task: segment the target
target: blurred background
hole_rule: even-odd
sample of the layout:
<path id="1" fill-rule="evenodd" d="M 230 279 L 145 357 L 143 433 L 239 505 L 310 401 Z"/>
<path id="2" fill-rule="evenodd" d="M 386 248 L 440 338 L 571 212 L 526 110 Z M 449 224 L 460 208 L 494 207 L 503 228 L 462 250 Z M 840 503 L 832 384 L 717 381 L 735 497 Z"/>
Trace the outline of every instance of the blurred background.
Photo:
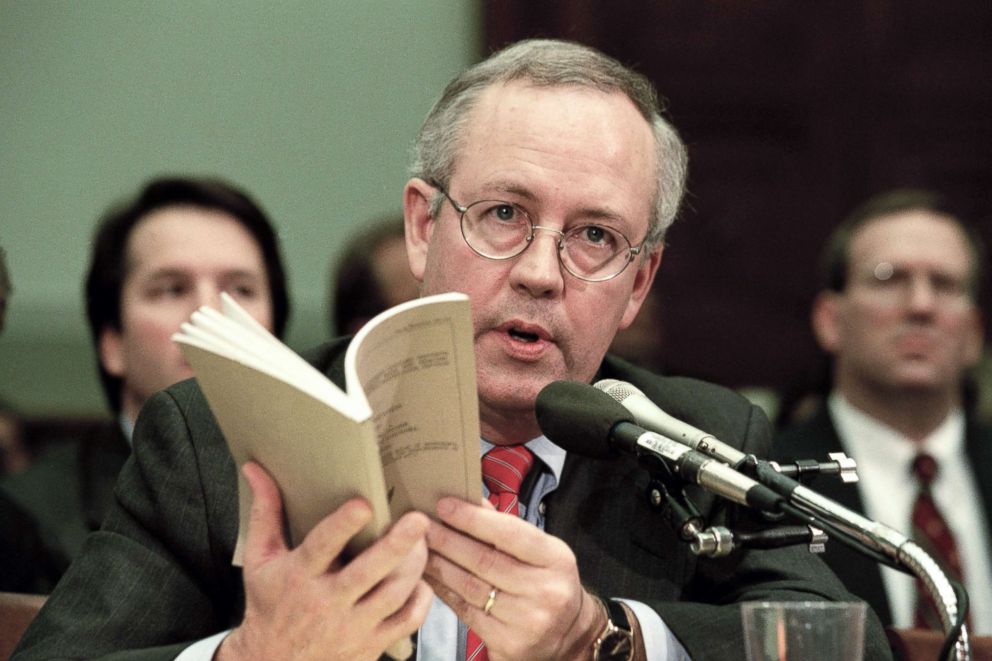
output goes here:
<path id="1" fill-rule="evenodd" d="M 128 0 L 64 3 L 0 0 L 0 246 L 5 246 L 14 289 L 0 346 L 0 398 L 27 415 L 87 415 L 105 410 L 83 314 L 82 285 L 93 224 L 108 205 L 130 195 L 147 179 L 165 173 L 217 174 L 252 192 L 280 228 L 294 306 L 287 340 L 299 350 L 328 338 L 328 276 L 349 237 L 371 219 L 399 210 L 409 146 L 433 99 L 458 70 L 511 41 L 530 36 L 563 37 L 594 45 L 654 79 L 690 151 L 689 199 L 671 232 L 653 303 L 643 316 L 652 362 L 668 372 L 697 376 L 737 388 L 763 388 L 781 392 L 811 388 L 821 366 L 807 323 L 820 246 L 832 228 L 853 206 L 880 189 L 908 185 L 938 188 L 968 210 L 989 242 L 992 229 L 992 3 L 981 1 L 860 0 L 831 3 L 695 0 L 665 2 L 397 0 L 267 2 L 262 0 L 228 2 Z"/>
<path id="2" fill-rule="evenodd" d="M 480 6 L 459 0 L 301 2 L 170 0 L 98 0 L 94 2 L 36 2 L 32 0 L 0 0 L 0 245 L 5 246 L 14 289 L 0 346 L 0 397 L 24 413 L 103 413 L 106 407 L 85 322 L 82 291 L 92 229 L 107 206 L 134 193 L 145 180 L 163 173 L 218 175 L 249 191 L 265 208 L 280 231 L 293 306 L 287 341 L 298 350 L 327 339 L 328 274 L 347 238 L 365 221 L 400 209 L 409 147 L 435 96 L 456 72 L 478 59 L 482 43 Z"/>

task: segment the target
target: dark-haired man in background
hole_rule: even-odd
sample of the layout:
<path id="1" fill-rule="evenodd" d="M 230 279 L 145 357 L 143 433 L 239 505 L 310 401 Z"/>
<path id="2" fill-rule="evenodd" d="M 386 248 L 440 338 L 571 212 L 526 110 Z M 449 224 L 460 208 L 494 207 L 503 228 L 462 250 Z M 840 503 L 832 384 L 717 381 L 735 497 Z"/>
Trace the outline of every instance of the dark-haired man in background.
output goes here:
<path id="1" fill-rule="evenodd" d="M 836 229 L 826 247 L 823 262 L 825 286 L 814 302 L 811 319 L 818 343 L 832 357 L 834 386 L 826 401 L 808 420 L 777 435 L 775 454 L 788 459 L 825 459 L 827 452 L 843 451 L 858 462 L 860 483 L 846 486 L 828 477 L 817 480 L 812 487 L 848 507 L 914 536 L 935 559 L 946 562 L 944 569 L 951 578 L 962 578 L 970 593 L 973 633 L 992 635 L 992 431 L 975 420 L 965 405 L 965 383 L 983 348 L 983 323 L 976 303 L 987 259 L 976 233 L 936 194 L 922 190 L 893 190 L 869 199 Z M 879 565 L 837 543 L 829 545 L 824 558 L 852 591 L 868 601 L 885 623 L 903 627 L 935 627 L 935 614 L 909 575 Z"/>
<path id="2" fill-rule="evenodd" d="M 276 234 L 264 211 L 248 195 L 226 182 L 208 178 L 166 177 L 147 182 L 134 198 L 108 211 L 96 228 L 85 293 L 87 315 L 104 391 L 115 420 L 76 439 L 55 444 L 27 470 L 5 479 L 1 488 L 35 516 L 50 542 L 69 559 L 76 555 L 86 535 L 99 526 L 112 497 L 117 474 L 130 452 L 131 433 L 142 404 L 155 392 L 193 375 L 171 336 L 196 308 L 207 303 L 218 307 L 220 293 L 226 291 L 270 330 L 281 336 L 289 314 L 289 302 Z"/>

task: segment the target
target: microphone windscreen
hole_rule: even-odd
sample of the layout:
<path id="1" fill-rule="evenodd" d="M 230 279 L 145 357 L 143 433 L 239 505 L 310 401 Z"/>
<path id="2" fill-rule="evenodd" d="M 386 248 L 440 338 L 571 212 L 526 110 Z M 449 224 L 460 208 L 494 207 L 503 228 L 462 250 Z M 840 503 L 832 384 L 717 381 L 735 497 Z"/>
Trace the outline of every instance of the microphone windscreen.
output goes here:
<path id="1" fill-rule="evenodd" d="M 620 422 L 634 422 L 632 414 L 607 394 L 586 384 L 570 381 L 555 381 L 543 387 L 536 400 L 536 414 L 538 423 L 543 433 L 553 442 L 568 451 L 592 457 L 603 458 L 610 455 L 610 437 L 612 429 Z"/>

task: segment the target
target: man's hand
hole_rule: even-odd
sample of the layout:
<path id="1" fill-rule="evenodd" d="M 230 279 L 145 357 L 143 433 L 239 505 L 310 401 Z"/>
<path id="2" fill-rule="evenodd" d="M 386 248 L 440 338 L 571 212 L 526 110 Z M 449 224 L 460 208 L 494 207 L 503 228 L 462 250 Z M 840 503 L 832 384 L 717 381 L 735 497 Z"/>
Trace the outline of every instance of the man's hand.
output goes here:
<path id="1" fill-rule="evenodd" d="M 490 659 L 582 659 L 591 657 L 592 643 L 605 625 L 605 616 L 600 605 L 582 588 L 574 554 L 563 541 L 518 518 L 452 498 L 445 498 L 438 502 L 437 512 L 443 523 L 432 522 L 427 538 L 431 553 L 424 576 L 438 595 L 486 643 Z M 497 592 L 488 614 L 484 610 L 493 588 Z"/>
<path id="2" fill-rule="evenodd" d="M 367 502 L 353 498 L 321 521 L 296 549 L 288 550 L 283 535 L 283 514 L 279 490 L 270 476 L 256 463 L 245 464 L 243 472 L 252 489 L 253 501 L 244 559 L 246 610 L 244 620 L 222 643 L 216 659 L 375 659 L 390 645 L 415 631 L 426 617 L 433 594 L 422 578 L 428 554 L 425 539 L 430 520 L 421 513 L 410 513 L 400 518 L 382 538 L 344 565 L 339 558 L 348 541 L 372 518 Z"/>

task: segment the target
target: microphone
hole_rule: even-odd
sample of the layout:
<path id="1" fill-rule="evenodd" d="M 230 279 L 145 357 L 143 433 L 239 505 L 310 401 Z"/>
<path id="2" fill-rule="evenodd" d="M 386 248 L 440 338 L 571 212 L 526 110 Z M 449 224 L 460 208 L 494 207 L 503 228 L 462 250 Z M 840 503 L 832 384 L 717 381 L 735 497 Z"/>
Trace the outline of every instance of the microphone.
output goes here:
<path id="1" fill-rule="evenodd" d="M 596 458 L 609 458 L 616 449 L 637 455 L 657 457 L 675 474 L 686 481 L 696 483 L 708 491 L 737 503 L 767 511 L 779 512 L 783 498 L 770 489 L 728 466 L 667 437 L 647 430 L 633 423 L 631 413 L 607 394 L 585 384 L 566 381 L 555 381 L 543 388 L 536 399 L 537 420 L 542 432 L 551 440 L 568 451 Z"/>
<path id="2" fill-rule="evenodd" d="M 595 388 L 606 393 L 631 413 L 638 424 L 646 428 L 669 437 L 703 453 L 735 467 L 745 461 L 747 455 L 707 433 L 666 413 L 637 388 L 629 383 L 614 379 L 603 379 L 594 384 Z"/>
<path id="3" fill-rule="evenodd" d="M 595 388 L 605 392 L 622 405 L 633 415 L 636 422 L 646 428 L 673 438 L 701 452 L 738 468 L 746 461 L 747 455 L 713 436 L 669 415 L 632 384 L 614 379 L 603 379 L 594 384 Z M 805 475 L 836 475 L 845 483 L 858 482 L 857 466 L 854 460 L 841 453 L 828 453 L 830 461 L 822 462 L 811 460 L 791 463 L 766 462 L 775 472 L 790 478 L 801 478 Z M 783 482 L 776 485 L 779 493 L 783 493 L 787 483 Z"/>
<path id="4" fill-rule="evenodd" d="M 757 461 L 755 467 L 758 483 L 724 464 L 716 463 L 711 457 L 737 466 L 747 456 L 710 435 L 666 414 L 634 386 L 618 380 L 601 380 L 593 387 L 578 383 L 554 382 L 544 388 L 537 398 L 538 422 L 544 434 L 564 448 L 580 453 L 587 448 L 598 452 L 597 456 L 608 456 L 611 444 L 642 454 L 652 453 L 682 475 L 681 464 L 698 463 L 694 480 L 709 491 L 743 504 L 761 503 L 758 507 L 767 511 L 784 512 L 827 528 L 833 537 L 868 556 L 916 576 L 937 604 L 948 641 L 956 639 L 954 659 L 968 659 L 968 630 L 963 624 L 967 604 L 960 608 L 954 587 L 935 561 L 917 544 L 896 529 L 867 518 L 777 472 L 769 462 Z M 639 423 L 685 442 L 692 454 L 674 451 L 675 463 L 655 448 L 654 440 L 667 452 L 672 449 L 662 442 L 682 444 L 646 431 L 629 422 L 631 415 Z M 606 414 L 608 403 L 585 394 L 591 391 L 602 394 L 623 410 Z M 736 476 L 723 483 L 724 471 L 715 470 L 716 465 Z M 615 414 L 614 422 L 604 430 L 601 424 Z M 631 427 L 642 434 L 631 441 Z M 584 408 L 595 409 L 593 417 L 584 415 Z M 740 498 L 740 488 L 745 488 L 743 502 Z M 703 456 L 709 463 L 698 461 Z"/>

